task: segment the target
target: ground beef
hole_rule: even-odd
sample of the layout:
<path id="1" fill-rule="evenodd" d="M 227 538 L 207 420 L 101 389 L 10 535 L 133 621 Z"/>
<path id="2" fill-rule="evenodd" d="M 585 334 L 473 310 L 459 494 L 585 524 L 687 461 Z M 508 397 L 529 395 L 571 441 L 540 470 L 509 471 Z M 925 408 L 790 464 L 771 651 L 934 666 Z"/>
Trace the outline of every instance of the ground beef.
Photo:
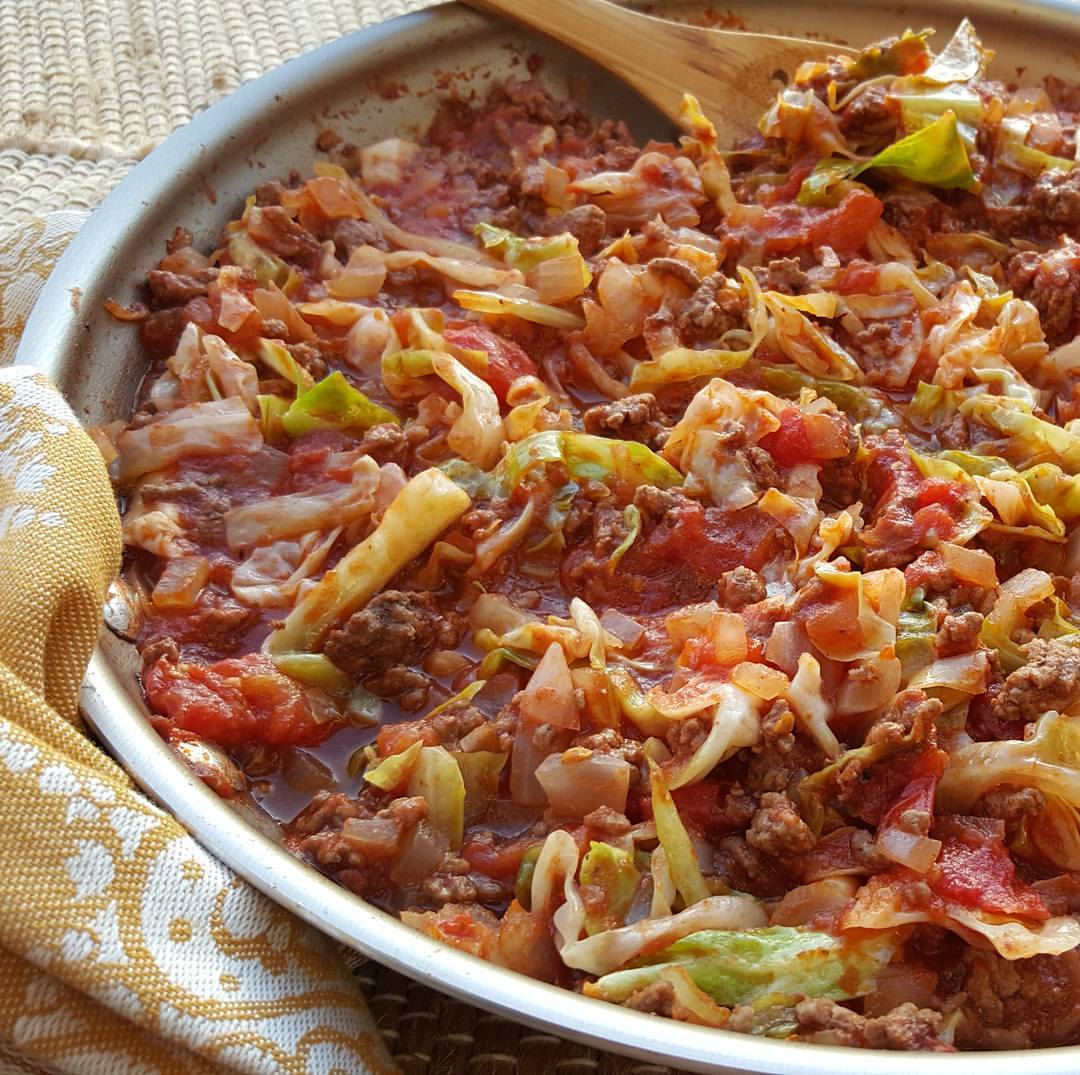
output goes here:
<path id="1" fill-rule="evenodd" d="M 929 1009 L 920 1009 L 911 1003 L 902 1004 L 884 1016 L 867 1018 L 833 1001 L 821 997 L 800 1001 L 795 1008 L 799 1038 L 822 1043 L 906 1051 L 913 1050 L 947 1052 L 954 1050 L 940 1037 L 944 1024 L 944 1016 L 939 1012 Z"/>
<path id="2" fill-rule="evenodd" d="M 1039 312 L 1040 322 L 1049 344 L 1055 346 L 1069 341 L 1075 336 L 1078 317 L 1078 296 L 1080 292 L 1080 247 L 1071 244 L 1045 252 L 1023 251 L 1013 256 L 1007 265 L 1007 277 L 1010 286 L 1017 296 L 1029 300 Z"/>
<path id="3" fill-rule="evenodd" d="M 880 196 L 884 204 L 883 217 L 884 221 L 908 235 L 910 244 L 915 246 L 931 233 L 947 230 L 945 225 L 949 217 L 948 206 L 928 190 L 911 185 L 901 185 L 889 189 Z"/>
<path id="4" fill-rule="evenodd" d="M 678 758 L 688 758 L 700 747 L 707 737 L 711 724 L 707 719 L 695 716 L 672 722 L 666 733 L 666 741 L 673 755 Z"/>
<path id="5" fill-rule="evenodd" d="M 427 903 L 437 907 L 450 903 L 455 904 L 492 903 L 508 898 L 507 886 L 483 874 L 471 873 L 470 863 L 453 852 L 447 852 L 442 861 L 421 886 Z"/>
<path id="6" fill-rule="evenodd" d="M 424 721 L 438 736 L 440 744 L 450 750 L 459 750 L 461 738 L 486 723 L 486 717 L 479 709 L 466 702 L 458 701 L 448 706 Z"/>
<path id="7" fill-rule="evenodd" d="M 568 230 L 578 241 L 578 248 L 585 257 L 592 257 L 599 249 L 607 235 L 607 216 L 599 205 L 576 205 L 572 209 L 554 216 L 543 216 L 537 222 L 536 232 L 542 236 L 557 236 Z"/>
<path id="8" fill-rule="evenodd" d="M 974 816 L 998 819 L 1004 821 L 1006 843 L 1011 844 L 1013 838 L 1022 833 L 1024 823 L 1027 818 L 1037 816 L 1044 808 L 1047 802 L 1044 795 L 1038 788 L 1023 788 L 1008 786 L 1002 786 L 987 792 L 971 807 L 971 812 Z"/>
<path id="9" fill-rule="evenodd" d="M 255 189 L 255 204 L 259 207 L 264 207 L 281 205 L 283 196 L 289 189 L 276 179 L 260 183 Z"/>
<path id="10" fill-rule="evenodd" d="M 885 86 L 873 85 L 856 95 L 838 114 L 838 124 L 851 146 L 867 151 L 882 147 L 895 139 L 900 109 L 890 100 Z"/>
<path id="11" fill-rule="evenodd" d="M 327 364 L 319 348 L 316 344 L 305 341 L 291 343 L 285 345 L 291 356 L 317 380 L 323 379 L 327 372 Z"/>
<path id="12" fill-rule="evenodd" d="M 752 748 L 744 782 L 747 789 L 752 793 L 785 791 L 797 784 L 809 773 L 821 767 L 824 757 L 819 748 L 807 738 L 795 736 L 795 716 L 785 700 L 777 699 L 762 719 L 762 739 Z"/>
<path id="13" fill-rule="evenodd" d="M 789 868 L 793 863 L 784 861 L 751 846 L 744 835 L 729 835 L 716 842 L 713 857 L 713 870 L 729 887 L 738 891 L 747 892 L 760 898 L 772 898 L 781 896 L 791 887 L 793 875 Z"/>
<path id="14" fill-rule="evenodd" d="M 198 296 L 206 296 L 209 281 L 217 270 L 205 270 L 197 274 L 182 274 L 160 270 L 150 270 L 148 274 L 148 285 L 151 296 L 157 306 L 162 307 L 179 306 Z"/>
<path id="15" fill-rule="evenodd" d="M 810 279 L 808 275 L 801 267 L 798 258 L 783 258 L 770 260 L 766 266 L 755 270 L 760 282 L 766 289 L 789 295 L 803 294 L 809 287 Z"/>
<path id="16" fill-rule="evenodd" d="M 598 753 L 621 758 L 631 765 L 631 787 L 635 786 L 641 778 L 641 770 L 645 763 L 645 756 L 641 741 L 625 737 L 615 729 L 606 728 L 599 731 L 575 736 L 570 743 L 571 747 L 580 747 Z"/>
<path id="17" fill-rule="evenodd" d="M 898 744 L 907 738 L 914 743 L 925 741 L 937 719 L 943 711 L 943 703 L 938 699 L 929 698 L 924 691 L 916 688 L 907 688 L 895 696 L 884 712 L 872 725 L 866 736 L 865 745 L 888 744 Z"/>
<path id="18" fill-rule="evenodd" d="M 186 537 L 193 541 L 208 545 L 224 543 L 224 515 L 232 507 L 232 502 L 224 487 L 227 483 L 224 475 L 200 474 L 196 477 L 157 478 L 151 474 L 138 489 L 143 500 L 148 506 L 175 505 Z"/>
<path id="19" fill-rule="evenodd" d="M 633 503 L 648 517 L 653 520 L 661 519 L 681 502 L 681 494 L 649 485 L 643 485 L 636 490 Z"/>
<path id="20" fill-rule="evenodd" d="M 884 388 L 900 389 L 908 382 L 921 341 L 922 335 L 918 316 L 914 314 L 906 317 L 871 322 L 849 336 L 849 344 L 851 351 L 866 375 L 867 383 Z"/>
<path id="21" fill-rule="evenodd" d="M 737 450 L 739 455 L 746 464 L 759 490 L 765 491 L 771 488 L 779 488 L 782 484 L 782 477 L 773 457 L 767 450 L 756 445 L 751 445 Z"/>
<path id="22" fill-rule="evenodd" d="M 1035 639 L 1023 648 L 1028 662 L 1009 675 L 992 705 L 993 715 L 1002 720 L 1034 721 L 1047 710 L 1061 710 L 1080 697 L 1080 649 L 1059 640 Z"/>
<path id="23" fill-rule="evenodd" d="M 777 858 L 783 858 L 800 855 L 811 849 L 816 841 L 813 833 L 802 819 L 794 803 L 785 792 L 767 792 L 762 796 L 760 806 L 754 815 L 746 835 L 746 842 L 751 848 Z"/>
<path id="24" fill-rule="evenodd" d="M 364 687 L 379 697 L 396 699 L 400 708 L 408 712 L 420 711 L 427 704 L 431 682 L 424 673 L 403 665 L 394 665 L 365 679 Z"/>
<path id="25" fill-rule="evenodd" d="M 625 815 L 607 806 L 600 806 L 588 814 L 583 819 L 583 825 L 599 836 L 602 840 L 611 837 L 621 837 L 630 832 L 632 825 Z"/>
<path id="26" fill-rule="evenodd" d="M 917 588 L 922 588 L 928 596 L 944 596 L 948 607 L 954 611 L 972 606 L 985 613 L 993 603 L 994 592 L 960 582 L 945 563 L 941 553 L 934 549 L 922 553 L 905 568 L 905 579 L 909 592 Z"/>
<path id="27" fill-rule="evenodd" d="M 289 827 L 292 833 L 300 835 L 309 835 L 329 828 L 340 829 L 345 819 L 371 816 L 371 812 L 358 801 L 342 792 L 321 791 L 316 793 L 309 804 L 294 820 Z"/>
<path id="28" fill-rule="evenodd" d="M 979 612 L 970 611 L 946 616 L 935 638 L 935 644 L 938 655 L 944 657 L 969 652 L 977 646 L 984 617 Z"/>
<path id="29" fill-rule="evenodd" d="M 702 281 L 695 292 L 680 308 L 676 316 L 676 326 L 684 343 L 691 345 L 702 343 L 715 343 L 729 330 L 746 327 L 747 301 L 743 293 L 726 287 L 726 279 L 720 274 L 715 274 Z"/>
<path id="30" fill-rule="evenodd" d="M 353 614 L 345 624 L 329 633 L 324 649 L 327 656 L 355 680 L 381 675 L 396 666 L 417 666 L 437 646 L 452 645 L 454 632 L 431 593 L 388 590 L 375 596 L 365 608 Z"/>
<path id="31" fill-rule="evenodd" d="M 936 430 L 937 441 L 941 448 L 946 449 L 962 450 L 968 448 L 971 443 L 971 437 L 967 417 L 961 414 L 956 414 Z"/>
<path id="32" fill-rule="evenodd" d="M 405 829 L 411 828 L 420 822 L 426 820 L 429 815 L 429 804 L 423 796 L 408 796 L 394 799 L 384 808 L 377 811 L 376 816 L 388 818 L 396 821 Z"/>
<path id="33" fill-rule="evenodd" d="M 1019 1048 L 1064 1044 L 1074 1039 L 1080 1027 L 1080 1006 L 1076 1001 L 1080 988 L 1080 951 L 1074 950 L 1057 957 L 1039 956 L 1028 959 L 1009 961 L 990 951 L 968 948 L 962 953 L 965 978 L 961 987 L 967 994 L 963 1009 L 964 1018 L 957 1030 L 957 1043 L 964 1048 Z"/>
<path id="34" fill-rule="evenodd" d="M 1040 895 L 1051 915 L 1080 914 L 1080 873 L 1068 873 L 1034 882 L 1032 886 Z"/>
<path id="35" fill-rule="evenodd" d="M 237 601 L 230 595 L 208 585 L 199 594 L 196 605 L 183 619 L 174 618 L 159 620 L 153 614 L 148 618 L 139 641 L 143 644 L 163 643 L 178 646 L 183 660 L 214 661 L 223 655 L 234 654 L 244 649 L 247 633 L 259 620 L 259 611 Z"/>
<path id="36" fill-rule="evenodd" d="M 539 235 L 555 235 L 568 232 L 577 238 L 580 252 L 587 257 L 591 257 L 599 251 L 607 232 L 607 223 L 606 214 L 598 205 L 586 204 L 572 208 L 564 213 L 553 216 L 542 217 L 538 222 L 536 230 Z"/>
<path id="37" fill-rule="evenodd" d="M 312 260 L 322 256 L 322 248 L 318 239 L 296 222 L 282 206 L 268 206 L 259 210 L 261 214 L 261 225 L 259 239 L 261 245 L 283 258 Z"/>
<path id="38" fill-rule="evenodd" d="M 335 253 L 340 260 L 347 261 L 350 255 L 361 246 L 371 246 L 384 251 L 389 250 L 389 245 L 379 229 L 366 221 L 345 218 L 335 223 L 328 237 L 335 243 Z"/>
<path id="39" fill-rule="evenodd" d="M 655 397 L 650 392 L 626 396 L 622 399 L 595 405 L 584 412 L 582 418 L 585 431 L 591 434 L 636 441 L 657 448 L 666 436 L 667 430 L 663 414 L 658 407 Z"/>
<path id="40" fill-rule="evenodd" d="M 767 595 L 765 581 L 760 574 L 744 566 L 740 566 L 722 574 L 719 583 L 718 602 L 729 610 L 736 611 L 765 599 Z"/>
<path id="41" fill-rule="evenodd" d="M 1055 235 L 1059 230 L 1074 235 L 1080 228 L 1080 177 L 1072 170 L 1062 172 L 1052 169 L 1047 169 L 1041 173 L 1027 196 L 1026 203 L 1033 221 L 1053 225 Z"/>
<path id="42" fill-rule="evenodd" d="M 692 292 L 696 290 L 700 282 L 699 276 L 687 262 L 675 257 L 662 256 L 649 261 L 647 269 L 660 277 L 668 277 L 676 279 Z"/>
<path id="43" fill-rule="evenodd" d="M 624 1006 L 629 1009 L 658 1015 L 669 1018 L 675 1018 L 675 1010 L 678 1004 L 673 986 L 670 982 L 662 981 L 656 981 L 635 991 L 624 1001 Z"/>
<path id="44" fill-rule="evenodd" d="M 357 451 L 371 456 L 381 464 L 389 462 L 403 462 L 409 443 L 409 438 L 405 430 L 399 425 L 387 422 L 370 427 L 364 434 L 357 445 Z"/>

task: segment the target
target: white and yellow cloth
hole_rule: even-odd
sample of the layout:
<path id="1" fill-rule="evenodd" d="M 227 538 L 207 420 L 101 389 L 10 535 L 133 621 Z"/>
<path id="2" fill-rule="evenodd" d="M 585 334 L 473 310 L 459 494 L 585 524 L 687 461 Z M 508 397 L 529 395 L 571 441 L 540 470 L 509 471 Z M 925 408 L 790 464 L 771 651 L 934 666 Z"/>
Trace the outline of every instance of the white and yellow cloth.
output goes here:
<path id="1" fill-rule="evenodd" d="M 0 368 L 0 1073 L 41 1071 L 93 1075 L 224 1072 L 358 1074 L 393 1071 L 356 984 L 327 941 L 245 884 L 196 844 L 175 821 L 140 795 L 119 767 L 84 736 L 77 713 L 78 687 L 98 629 L 103 592 L 119 561 L 120 537 L 112 496 L 99 454 L 56 392 L 28 369 Z M 152 0 L 14 0 L 0 8 L 0 313 L 0 367 L 9 365 L 34 300 L 51 267 L 90 210 L 151 146 L 192 115 L 248 78 L 346 31 L 421 5 L 413 0 L 381 2 L 310 0 L 216 0 L 163 6 Z"/>

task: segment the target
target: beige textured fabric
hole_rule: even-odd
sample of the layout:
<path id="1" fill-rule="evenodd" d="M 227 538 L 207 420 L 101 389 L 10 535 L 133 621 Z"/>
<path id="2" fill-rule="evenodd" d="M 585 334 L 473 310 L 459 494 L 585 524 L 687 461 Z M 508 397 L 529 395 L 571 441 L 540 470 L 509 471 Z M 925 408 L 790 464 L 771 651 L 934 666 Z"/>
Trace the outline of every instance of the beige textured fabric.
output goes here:
<path id="1" fill-rule="evenodd" d="M 120 1072 L 376 1072 L 392 1070 L 353 979 L 324 939 L 238 879 L 193 841 L 175 821 L 137 794 L 122 771 L 79 732 L 76 694 L 97 633 L 104 590 L 120 563 L 119 523 L 101 456 L 54 389 L 25 366 L 0 369 L 0 678 L 0 990 L 0 1049 L 77 1075 Z"/>
<path id="2" fill-rule="evenodd" d="M 103 588 L 117 565 L 120 538 L 110 490 L 97 452 L 53 390 L 26 370 L 0 369 L 0 753 L 0 1010 L 0 1072 L 138 1073 L 391 1071 L 358 989 L 324 940 L 245 885 L 192 841 L 175 822 L 138 795 L 122 772 L 77 731 L 76 692 L 97 628 Z M 10 362 L 32 304 L 51 267 L 91 209 L 158 140 L 244 80 L 346 31 L 419 5 L 282 0 L 154 3 L 147 0 L 18 0 L 0 4 L 0 358 L 0 367 Z"/>

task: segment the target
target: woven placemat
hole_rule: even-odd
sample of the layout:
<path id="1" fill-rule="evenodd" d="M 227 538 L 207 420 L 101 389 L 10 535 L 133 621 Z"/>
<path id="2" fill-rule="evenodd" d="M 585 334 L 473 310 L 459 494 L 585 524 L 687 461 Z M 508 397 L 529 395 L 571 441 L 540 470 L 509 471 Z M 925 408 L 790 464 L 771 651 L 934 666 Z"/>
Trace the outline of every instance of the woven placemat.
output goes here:
<path id="1" fill-rule="evenodd" d="M 373 962 L 365 962 L 354 971 L 368 999 L 373 1017 L 403 1075 L 679 1075 L 669 1068 L 623 1058 L 539 1032 L 440 994 Z"/>
<path id="2" fill-rule="evenodd" d="M 423 0 L 168 0 L 0 0 L 0 241 L 40 241 L 52 230 L 63 236 L 121 180 L 130 168 L 174 129 L 248 79 L 346 32 L 428 5 Z M 381 1031 L 405 1075 L 669 1075 L 668 1069 L 622 1059 L 543 1034 L 449 998 L 369 961 L 360 961 L 355 970 Z M 0 1054 L 0 1074 L 29 1071 L 18 1059 Z M 29 225 L 48 217 L 50 226 Z"/>

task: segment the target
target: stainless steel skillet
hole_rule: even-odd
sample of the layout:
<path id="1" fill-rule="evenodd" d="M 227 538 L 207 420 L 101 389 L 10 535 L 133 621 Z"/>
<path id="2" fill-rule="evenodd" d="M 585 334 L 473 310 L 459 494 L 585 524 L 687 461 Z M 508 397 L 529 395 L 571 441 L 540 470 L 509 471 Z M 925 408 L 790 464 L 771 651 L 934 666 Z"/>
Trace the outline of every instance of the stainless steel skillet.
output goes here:
<path id="1" fill-rule="evenodd" d="M 522 72 L 527 55 L 544 56 L 543 78 L 559 93 L 588 91 L 588 106 L 598 115 L 625 116 L 639 137 L 666 132 L 663 121 L 606 77 L 551 44 L 450 4 L 349 35 L 248 84 L 182 129 L 138 166 L 92 217 L 57 266 L 26 327 L 17 360 L 44 370 L 59 384 L 81 418 L 91 425 L 127 415 L 142 370 L 134 333 L 110 320 L 102 308 L 107 296 L 129 302 L 177 223 L 191 229 L 198 243 L 212 245 L 224 222 L 239 212 L 245 195 L 263 180 L 311 167 L 316 133 L 331 126 L 359 143 L 425 124 L 447 79 L 480 95 L 493 82 Z M 82 701 L 89 724 L 144 789 L 183 822 L 211 851 L 276 900 L 346 944 L 435 988 L 538 1027 L 642 1059 L 700 1071 L 906 1075 L 915 1065 L 922 1075 L 1009 1075 L 1027 1066 L 1049 1075 L 1080 1072 L 1080 1047 L 1019 1053 L 910 1056 L 777 1042 L 678 1024 L 592 1001 L 446 949 L 362 902 L 278 848 L 268 827 L 226 805 L 182 766 L 144 720 L 133 649 L 105 631 L 87 674 Z M 872 2 L 761 2 L 733 6 L 752 29 L 863 42 L 911 26 L 936 25 L 946 33 L 963 14 L 973 15 L 986 43 L 998 50 L 997 74 L 1032 81 L 1046 72 L 1080 80 L 1080 5 L 1062 0 L 1017 4 L 986 0 L 977 9 L 959 0 L 913 3 L 900 8 Z M 690 13 L 695 5 L 668 4 L 664 11 Z"/>

